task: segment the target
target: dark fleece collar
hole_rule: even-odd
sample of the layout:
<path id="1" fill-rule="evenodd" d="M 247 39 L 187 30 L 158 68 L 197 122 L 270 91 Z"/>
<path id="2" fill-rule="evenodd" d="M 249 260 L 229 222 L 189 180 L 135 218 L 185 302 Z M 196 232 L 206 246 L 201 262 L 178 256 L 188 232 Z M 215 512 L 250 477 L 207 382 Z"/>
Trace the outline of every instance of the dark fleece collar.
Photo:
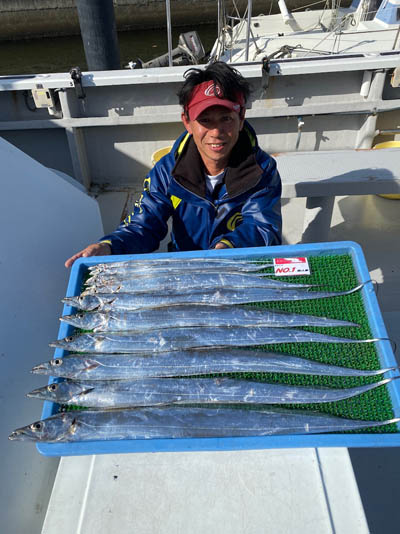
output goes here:
<path id="1" fill-rule="evenodd" d="M 258 164 L 247 131 L 244 129 L 240 132 L 238 140 L 232 151 L 225 174 L 224 181 L 229 199 L 235 197 L 255 187 L 261 178 L 262 170 Z M 191 135 L 186 146 L 176 162 L 171 174 L 177 182 L 185 188 L 195 194 L 203 198 L 206 198 L 205 167 Z"/>

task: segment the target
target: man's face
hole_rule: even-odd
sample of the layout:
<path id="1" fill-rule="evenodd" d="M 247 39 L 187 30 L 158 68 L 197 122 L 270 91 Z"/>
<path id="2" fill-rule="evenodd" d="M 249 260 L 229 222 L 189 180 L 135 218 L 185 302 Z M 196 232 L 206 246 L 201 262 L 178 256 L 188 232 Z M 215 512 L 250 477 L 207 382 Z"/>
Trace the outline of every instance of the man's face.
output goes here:
<path id="1" fill-rule="evenodd" d="M 204 163 L 208 174 L 212 175 L 216 175 L 224 170 L 228 162 L 230 154 L 239 137 L 239 133 L 243 127 L 244 119 L 241 119 L 238 113 L 230 110 L 221 106 L 212 106 L 201 113 L 197 119 L 192 121 L 182 114 L 182 120 L 187 131 L 191 134 Z"/>

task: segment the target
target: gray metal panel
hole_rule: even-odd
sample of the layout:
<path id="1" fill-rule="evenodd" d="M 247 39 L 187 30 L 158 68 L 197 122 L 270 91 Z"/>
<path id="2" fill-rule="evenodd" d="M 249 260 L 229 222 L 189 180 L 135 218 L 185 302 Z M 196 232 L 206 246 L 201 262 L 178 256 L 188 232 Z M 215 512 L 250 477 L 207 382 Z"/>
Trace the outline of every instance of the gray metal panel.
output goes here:
<path id="1" fill-rule="evenodd" d="M 289 76 L 301 74 L 332 72 L 344 72 L 366 70 L 372 70 L 382 68 L 393 68 L 400 65 L 400 58 L 398 50 L 384 55 L 373 53 L 363 56 L 328 56 L 321 58 L 308 58 L 292 60 L 283 60 L 271 62 L 270 76 Z M 83 85 L 87 87 L 92 86 L 127 85 L 149 83 L 147 84 L 180 83 L 183 79 L 183 73 L 187 70 L 187 66 L 183 67 L 165 67 L 161 69 L 124 70 L 88 72 L 83 73 Z M 0 76 L 0 91 L 22 90 L 35 88 L 36 84 L 41 84 L 46 88 L 70 88 L 74 86 L 69 73 L 58 73 L 56 74 L 48 74 L 13 76 Z M 247 78 L 261 75 L 261 62 L 248 65 L 234 64 L 236 68 Z"/>
<path id="2" fill-rule="evenodd" d="M 137 126 L 125 126 L 112 129 L 108 128 L 90 128 L 85 131 L 87 154 L 92 176 L 92 187 L 108 188 L 112 190 L 130 189 L 141 190 L 145 176 L 152 166 L 151 159 L 152 154 L 160 147 L 170 146 L 173 142 L 183 131 L 181 122 L 173 124 L 143 125 Z"/>
<path id="3" fill-rule="evenodd" d="M 359 195 L 383 193 L 400 193 L 400 149 L 395 148 L 382 150 L 337 151 L 302 153 L 292 153 L 276 155 L 278 168 L 281 175 L 283 186 L 282 198 L 301 197 L 321 197 L 345 195 Z"/>
<path id="4" fill-rule="evenodd" d="M 41 130 L 13 131 L 1 132 L 1 136 L 9 142 L 39 162 L 46 167 L 59 170 L 71 176 L 74 176 L 73 166 L 68 148 L 66 134 L 62 128 L 55 130 Z"/>
<path id="5" fill-rule="evenodd" d="M 160 68 L 138 71 L 115 71 L 88 73 L 83 74 L 86 96 L 84 100 L 78 99 L 67 75 L 48 75 L 14 78 L 16 91 L 3 92 L 11 80 L 0 80 L 3 91 L 0 95 L 0 108 L 6 110 L 0 129 L 15 144 L 46 165 L 73 175 L 88 187 L 113 191 L 129 188 L 138 189 L 151 165 L 151 155 L 155 150 L 169 145 L 183 130 L 180 119 L 181 109 L 175 96 L 187 67 Z M 390 93 L 391 99 L 382 100 L 382 91 L 385 81 L 391 74 L 384 71 L 372 72 L 370 86 L 360 95 L 363 82 L 363 69 L 396 65 L 399 61 L 399 54 L 361 58 L 343 58 L 339 57 L 280 62 L 287 75 L 272 77 L 266 93 L 261 89 L 261 65 L 238 67 L 253 85 L 254 93 L 246 114 L 258 134 L 260 146 L 268 152 L 311 151 L 368 148 L 373 144 L 379 117 L 387 130 L 398 128 L 400 115 L 400 99 L 398 93 Z M 59 93 L 63 118 L 55 118 L 49 115 L 46 109 L 33 112 L 28 109 L 22 87 L 34 86 L 38 81 L 50 87 L 53 83 L 66 84 L 67 89 Z M 60 132 L 65 140 L 60 146 Z"/>

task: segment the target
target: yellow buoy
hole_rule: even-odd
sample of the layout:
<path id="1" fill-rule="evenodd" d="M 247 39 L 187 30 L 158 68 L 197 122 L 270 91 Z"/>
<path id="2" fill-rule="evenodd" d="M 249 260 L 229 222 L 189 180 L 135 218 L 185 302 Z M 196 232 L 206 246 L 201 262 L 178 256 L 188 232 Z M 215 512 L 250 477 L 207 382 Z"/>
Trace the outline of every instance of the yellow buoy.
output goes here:
<path id="1" fill-rule="evenodd" d="M 395 148 L 396 148 L 400 147 L 400 141 L 386 141 L 388 142 L 384 142 L 376 144 L 373 148 L 374 149 Z M 377 196 L 379 196 L 390 199 L 400 199 L 400 194 L 381 194 Z"/>

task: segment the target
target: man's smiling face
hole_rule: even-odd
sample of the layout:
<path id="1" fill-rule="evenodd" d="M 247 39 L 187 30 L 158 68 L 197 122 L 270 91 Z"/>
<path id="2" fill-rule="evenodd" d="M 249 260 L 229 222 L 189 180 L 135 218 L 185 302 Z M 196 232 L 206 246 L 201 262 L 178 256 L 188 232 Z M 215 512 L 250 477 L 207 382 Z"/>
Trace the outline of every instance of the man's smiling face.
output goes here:
<path id="1" fill-rule="evenodd" d="M 211 175 L 216 175 L 224 170 L 228 162 L 231 152 L 237 141 L 241 130 L 243 127 L 244 121 L 236 111 L 231 111 L 224 107 L 216 105 L 208 108 L 199 115 L 196 120 L 191 120 L 187 118 L 185 114 L 182 114 L 182 120 L 186 129 L 192 136 L 206 168 L 207 173 Z"/>

